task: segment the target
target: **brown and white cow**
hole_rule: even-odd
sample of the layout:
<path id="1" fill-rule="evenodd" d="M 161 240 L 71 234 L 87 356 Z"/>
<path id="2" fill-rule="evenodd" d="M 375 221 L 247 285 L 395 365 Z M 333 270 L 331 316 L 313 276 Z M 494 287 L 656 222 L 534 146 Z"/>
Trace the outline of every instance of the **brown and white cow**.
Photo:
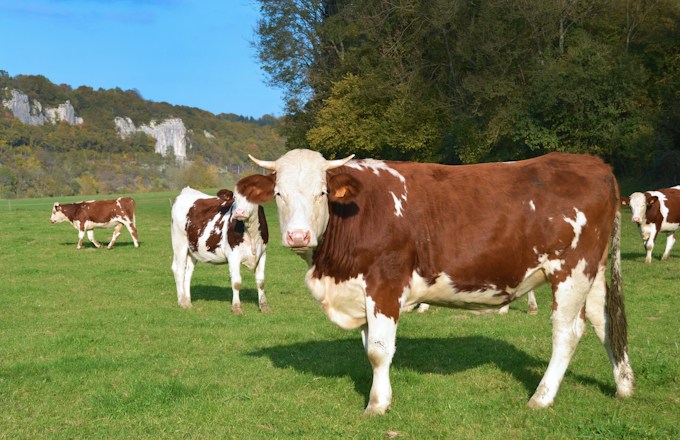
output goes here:
<path id="1" fill-rule="evenodd" d="M 235 189 L 255 204 L 276 198 L 283 245 L 299 254 L 310 264 L 305 283 L 331 320 L 344 329 L 361 328 L 364 347 L 374 373 L 366 414 L 383 414 L 390 406 L 392 398 L 389 370 L 395 350 L 397 325 L 401 309 L 419 303 L 468 309 L 498 308 L 518 298 L 544 282 L 551 283 L 554 297 L 552 306 L 553 348 L 547 371 L 527 405 L 537 408 L 551 406 L 588 318 L 610 357 L 618 396 L 627 397 L 634 392 L 634 374 L 627 355 L 627 331 L 622 294 L 620 263 L 620 201 L 618 184 L 609 167 L 597 157 L 556 153 L 525 161 L 456 166 L 371 160 L 325 160 L 321 154 L 307 150 L 291 150 L 276 161 L 252 160 L 273 174 L 247 176 L 238 182 Z M 609 291 L 605 277 L 609 238 L 612 238 L 612 282 Z"/>
<path id="2" fill-rule="evenodd" d="M 680 226 L 680 186 L 644 192 L 635 192 L 628 198 L 623 199 L 622 203 L 630 206 L 632 213 L 632 221 L 638 224 L 639 229 L 646 251 L 645 263 L 652 263 L 652 253 L 657 236 L 661 232 L 667 233 L 666 248 L 660 260 L 665 260 L 669 258 L 671 250 L 676 240 L 674 234 Z"/>
<path id="3" fill-rule="evenodd" d="M 241 263 L 255 272 L 259 307 L 262 312 L 270 312 L 264 289 L 264 276 L 266 257 L 266 248 L 268 241 L 268 228 L 263 208 L 228 190 L 219 190 L 218 197 L 210 196 L 186 186 L 174 201 L 171 212 L 172 218 L 171 235 L 174 254 L 172 269 L 176 284 L 178 303 L 183 308 L 191 308 L 190 284 L 196 261 L 214 264 L 228 264 L 229 268 L 233 295 L 232 300 L 232 312 L 237 315 L 243 315 L 240 302 L 240 292 L 242 281 L 240 270 Z"/>
<path id="4" fill-rule="evenodd" d="M 77 249 L 81 249 L 83 240 L 86 232 L 89 240 L 98 248 L 103 245 L 94 238 L 93 228 L 106 228 L 115 227 L 108 249 L 113 247 L 122 230 L 124 224 L 132 237 L 135 247 L 139 247 L 136 225 L 136 205 L 134 199 L 127 197 L 122 197 L 114 200 L 106 200 L 88 201 L 66 204 L 54 203 L 50 220 L 52 224 L 69 221 L 78 232 L 78 238 Z"/>

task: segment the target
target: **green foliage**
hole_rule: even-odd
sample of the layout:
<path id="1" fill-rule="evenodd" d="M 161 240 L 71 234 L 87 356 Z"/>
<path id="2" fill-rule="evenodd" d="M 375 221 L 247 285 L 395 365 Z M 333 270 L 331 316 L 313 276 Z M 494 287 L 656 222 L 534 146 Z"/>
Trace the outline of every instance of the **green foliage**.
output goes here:
<path id="1" fill-rule="evenodd" d="M 85 123 L 72 126 L 65 122 L 54 125 L 33 126 L 21 124 L 3 106 L 0 110 L 0 198 L 52 196 L 83 194 L 107 194 L 120 191 L 141 192 L 174 189 L 190 184 L 201 186 L 232 186 L 242 171 L 254 168 L 247 154 L 268 158 L 280 156 L 285 151 L 284 140 L 278 132 L 280 120 L 268 115 L 258 119 L 232 115 L 214 115 L 200 109 L 146 101 L 134 90 L 124 91 L 120 89 L 98 90 L 83 86 L 73 90 L 67 85 L 54 85 L 42 76 L 17 76 L 13 78 L 0 70 L 0 90 L 7 94 L 9 89 L 17 89 L 27 94 L 31 100 L 38 100 L 44 107 L 55 106 L 69 100 Z M 115 127 L 114 120 L 117 116 L 130 117 L 136 126 L 172 117 L 181 118 L 187 128 L 188 147 L 186 164 L 177 163 L 173 157 L 164 158 L 154 152 L 155 140 L 140 131 L 123 139 Z"/>
<path id="2" fill-rule="evenodd" d="M 526 158 L 550 151 L 576 151 L 601 155 L 619 171 L 641 176 L 659 152 L 680 149 L 679 63 L 680 3 L 674 0 L 613 2 L 602 0 L 588 2 L 531 0 L 520 2 L 496 0 L 477 2 L 442 0 L 361 0 L 331 1 L 260 0 L 262 18 L 256 48 L 273 84 L 286 88 L 289 114 L 284 129 L 289 147 L 310 146 L 330 156 L 353 154 L 455 163 Z"/>
<path id="3" fill-rule="evenodd" d="M 528 410 L 525 405 L 546 369 L 551 350 L 550 318 L 552 299 L 548 289 L 538 290 L 539 315 L 528 316 L 524 300 L 514 303 L 508 316 L 484 315 L 433 307 L 426 313 L 401 315 L 391 376 L 395 402 L 386 416 L 366 417 L 362 414 L 370 390 L 371 372 L 358 330 L 345 331 L 332 324 L 304 285 L 306 266 L 298 256 L 283 248 L 274 205 L 264 206 L 271 233 L 265 284 L 272 314 L 259 313 L 253 273 L 244 269 L 241 296 L 245 316 L 234 316 L 230 310 L 231 293 L 227 266 L 197 265 L 192 282 L 193 309 L 185 310 L 177 307 L 169 229 L 170 202 L 178 193 L 134 194 L 141 247 L 135 249 L 126 230 L 111 251 L 88 245 L 76 252 L 77 232 L 67 224 L 48 225 L 53 198 L 0 201 L 0 299 L 4 307 L 0 317 L 0 439 L 218 439 L 225 438 L 266 439 L 280 438 L 397 439 L 680 439 L 677 408 L 680 391 L 680 350 L 675 329 L 680 318 L 677 302 L 680 250 L 676 248 L 668 261 L 660 261 L 661 245 L 651 266 L 644 264 L 644 250 L 638 233 L 630 220 L 622 225 L 622 260 L 631 361 L 637 377 L 637 393 L 628 400 L 616 400 L 611 368 L 604 349 L 591 330 L 587 331 L 577 348 L 552 409 Z M 96 230 L 96 238 L 107 243 L 112 230 Z"/>

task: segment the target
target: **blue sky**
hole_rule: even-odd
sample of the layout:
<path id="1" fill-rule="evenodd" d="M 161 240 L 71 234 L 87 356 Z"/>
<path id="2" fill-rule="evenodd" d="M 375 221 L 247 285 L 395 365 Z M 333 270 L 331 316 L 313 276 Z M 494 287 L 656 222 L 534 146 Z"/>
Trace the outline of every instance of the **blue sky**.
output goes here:
<path id="1" fill-rule="evenodd" d="M 216 114 L 224 112 L 256 117 L 268 114 L 279 116 L 283 114 L 282 92 L 267 85 L 251 42 L 255 40 L 254 28 L 259 17 L 259 9 L 255 0 L 0 0 L 0 27 L 3 37 L 0 53 L 0 68 L 13 76 L 21 74 L 40 74 L 57 84 L 68 84 L 75 88 L 81 85 L 107 89 L 118 87 L 124 90 L 137 89 L 145 99 L 200 108 Z"/>

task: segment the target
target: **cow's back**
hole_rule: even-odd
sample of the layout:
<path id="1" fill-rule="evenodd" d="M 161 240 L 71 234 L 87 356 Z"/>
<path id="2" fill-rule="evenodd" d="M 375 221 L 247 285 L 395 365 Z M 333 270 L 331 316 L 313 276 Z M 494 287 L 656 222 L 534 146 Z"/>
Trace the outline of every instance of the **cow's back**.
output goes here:
<path id="1" fill-rule="evenodd" d="M 618 204 L 618 187 L 610 168 L 598 158 L 582 155 L 550 154 L 539 158 L 515 162 L 457 166 L 394 162 L 383 162 L 387 168 L 362 166 L 362 160 L 329 173 L 350 173 L 362 183 L 362 194 L 351 204 L 332 203 L 330 209 L 332 214 L 324 239 L 315 256 L 315 276 L 331 275 L 340 280 L 346 280 L 366 271 L 369 265 L 381 262 L 384 271 L 408 278 L 415 271 L 430 282 L 443 272 L 455 279 L 458 287 L 471 290 L 490 285 L 501 287 L 516 286 L 524 277 L 528 268 L 536 266 L 539 255 L 561 253 L 561 258 L 586 257 L 597 263 L 605 250 Z M 570 251 L 580 217 L 580 212 L 591 228 L 584 228 L 579 239 L 593 242 L 587 246 L 582 242 L 578 254 Z"/>
<path id="2" fill-rule="evenodd" d="M 659 190 L 666 198 L 665 202 L 664 200 L 665 207 L 667 210 L 667 214 L 665 219 L 667 223 L 672 224 L 680 224 L 680 186 L 675 186 L 675 187 Z"/>

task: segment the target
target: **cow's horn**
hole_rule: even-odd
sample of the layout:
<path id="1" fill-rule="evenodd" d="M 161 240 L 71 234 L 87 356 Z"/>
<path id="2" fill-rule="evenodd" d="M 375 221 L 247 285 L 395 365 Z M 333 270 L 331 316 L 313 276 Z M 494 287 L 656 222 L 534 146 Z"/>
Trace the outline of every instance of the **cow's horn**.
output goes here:
<path id="1" fill-rule="evenodd" d="M 343 159 L 333 160 L 331 160 L 327 161 L 327 165 L 326 169 L 328 170 L 337 168 L 344 165 L 351 160 L 354 156 L 354 154 L 353 154 Z"/>
<path id="2" fill-rule="evenodd" d="M 275 171 L 275 165 L 276 165 L 275 161 L 268 161 L 260 160 L 256 158 L 249 154 L 249 158 L 255 163 L 262 168 L 270 170 Z"/>

